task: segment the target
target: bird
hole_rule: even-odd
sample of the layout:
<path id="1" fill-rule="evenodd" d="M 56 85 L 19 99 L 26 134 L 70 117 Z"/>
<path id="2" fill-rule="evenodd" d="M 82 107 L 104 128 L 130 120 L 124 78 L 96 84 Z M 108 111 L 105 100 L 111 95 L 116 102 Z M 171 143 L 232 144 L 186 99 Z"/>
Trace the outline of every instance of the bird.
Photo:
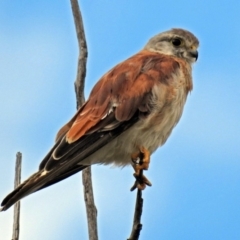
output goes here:
<path id="1" fill-rule="evenodd" d="M 143 190 L 147 185 L 151 187 L 151 183 L 142 173 L 149 168 L 151 154 L 164 144 L 179 121 L 181 117 L 187 97 L 193 88 L 192 71 L 192 66 L 198 59 L 199 40 L 190 32 L 180 28 L 174 28 L 155 35 L 149 40 L 142 50 L 114 67 L 102 76 L 93 88 L 87 100 L 71 119 L 61 128 L 57 134 L 55 143 L 40 164 L 38 170 L 3 199 L 1 206 L 1 211 L 5 211 L 22 198 L 58 182 L 76 173 L 93 164 L 113 165 L 121 167 L 133 165 L 135 182 L 131 190 L 138 189 Z"/>

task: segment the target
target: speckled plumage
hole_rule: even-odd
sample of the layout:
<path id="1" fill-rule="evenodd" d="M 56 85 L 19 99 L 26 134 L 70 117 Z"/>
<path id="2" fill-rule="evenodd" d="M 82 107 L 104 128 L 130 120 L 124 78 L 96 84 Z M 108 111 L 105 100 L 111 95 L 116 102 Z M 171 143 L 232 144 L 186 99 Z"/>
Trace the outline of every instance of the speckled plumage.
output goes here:
<path id="1" fill-rule="evenodd" d="M 124 166 L 131 163 L 131 155 L 143 146 L 151 153 L 164 144 L 181 117 L 186 99 L 193 86 L 192 81 L 191 66 L 196 60 L 198 56 L 197 50 L 199 42 L 193 34 L 183 29 L 174 29 L 157 35 L 150 39 L 142 51 L 119 64 L 105 74 L 97 83 L 90 94 L 89 98 L 83 106 L 67 124 L 61 128 L 57 135 L 56 143 L 40 164 L 39 170 L 5 198 L 2 203 L 2 210 L 6 210 L 18 200 L 32 193 L 64 179 L 92 164 L 113 164 L 119 166 Z"/>

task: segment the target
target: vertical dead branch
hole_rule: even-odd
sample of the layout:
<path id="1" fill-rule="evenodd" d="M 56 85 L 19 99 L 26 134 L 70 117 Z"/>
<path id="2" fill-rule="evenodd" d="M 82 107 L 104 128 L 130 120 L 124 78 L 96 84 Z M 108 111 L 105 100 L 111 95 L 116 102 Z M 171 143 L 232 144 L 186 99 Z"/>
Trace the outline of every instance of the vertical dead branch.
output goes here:
<path id="1" fill-rule="evenodd" d="M 20 225 L 20 201 L 18 201 L 14 206 L 14 216 L 13 229 L 12 240 L 17 240 L 19 239 Z M 14 188 L 17 188 L 21 181 L 21 169 L 22 155 L 19 151 L 16 155 L 15 175 Z"/>
<path id="2" fill-rule="evenodd" d="M 128 240 L 138 240 L 140 235 L 140 232 L 142 228 L 141 219 L 143 204 L 142 191 L 138 189 L 137 194 L 136 202 L 135 206 L 135 210 L 133 223 L 132 230 L 130 237 Z"/>
<path id="3" fill-rule="evenodd" d="M 77 70 L 77 75 L 75 83 L 75 89 L 77 101 L 77 108 L 81 107 L 85 101 L 84 92 L 85 81 L 86 71 L 86 65 L 88 53 L 87 49 L 87 45 L 84 31 L 83 22 L 79 6 L 77 0 L 70 0 L 74 19 L 77 36 L 79 48 L 79 54 Z"/>
<path id="4" fill-rule="evenodd" d="M 80 53 L 79 52 L 78 64 L 77 77 L 75 83 L 75 89 L 77 101 L 77 108 L 81 107 L 85 100 L 84 94 L 84 90 L 86 71 L 86 65 L 88 53 L 82 18 L 79 6 L 77 0 L 70 0 L 72 8 L 76 30 Z M 82 176 L 84 188 L 84 196 L 86 208 L 88 223 L 89 240 L 98 240 L 97 229 L 97 210 L 94 201 L 93 190 L 92 186 L 91 173 L 91 167 L 86 168 L 88 169 L 83 170 Z M 140 232 L 142 228 L 141 219 L 143 204 L 142 191 L 138 189 L 137 194 L 134 217 L 132 230 L 130 238 L 127 240 L 139 240 Z"/>
<path id="5" fill-rule="evenodd" d="M 80 53 L 79 54 L 77 71 L 77 75 L 75 83 L 75 89 L 77 101 L 77 108 L 81 107 L 85 100 L 84 93 L 85 80 L 86 72 L 86 65 L 88 53 L 87 49 L 87 45 L 84 31 L 83 22 L 79 6 L 77 0 L 70 0 L 75 24 Z M 98 240 L 97 229 L 97 210 L 94 201 L 93 190 L 92 186 L 91 173 L 91 167 L 90 167 L 82 171 L 82 178 L 84 189 L 84 196 L 86 208 L 88 223 L 89 240 Z"/>
<path id="6" fill-rule="evenodd" d="M 84 196 L 86 207 L 88 223 L 88 227 L 89 237 L 90 240 L 96 240 L 98 239 L 97 226 L 97 209 L 94 203 L 94 198 L 92 185 L 91 174 L 91 167 L 87 167 L 83 172 L 82 176 L 84 188 Z"/>

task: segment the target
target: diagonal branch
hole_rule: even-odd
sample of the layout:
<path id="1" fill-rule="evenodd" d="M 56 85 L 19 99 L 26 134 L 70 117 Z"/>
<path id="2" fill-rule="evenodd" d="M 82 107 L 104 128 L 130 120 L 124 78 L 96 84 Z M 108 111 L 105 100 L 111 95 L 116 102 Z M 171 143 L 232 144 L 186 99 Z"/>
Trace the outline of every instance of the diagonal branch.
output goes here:
<path id="1" fill-rule="evenodd" d="M 143 205 L 142 190 L 139 190 L 138 188 L 136 202 L 135 206 L 135 210 L 133 223 L 132 230 L 130 237 L 126 240 L 138 240 L 140 235 L 140 231 L 142 230 L 141 218 Z"/>
<path id="2" fill-rule="evenodd" d="M 17 240 L 19 239 L 20 225 L 20 201 L 18 201 L 14 206 L 14 216 L 13 229 L 12 240 Z M 19 151 L 16 156 L 15 174 L 14 188 L 17 188 L 21 181 L 21 169 L 22 155 Z"/>
<path id="3" fill-rule="evenodd" d="M 84 92 L 86 69 L 87 55 L 88 57 L 87 45 L 84 31 L 83 22 L 78 2 L 77 0 L 70 0 L 75 24 L 80 53 L 79 54 L 78 62 L 77 75 L 75 83 L 75 89 L 77 101 L 77 108 L 81 107 L 85 101 Z M 92 186 L 91 173 L 91 167 L 86 168 L 88 169 L 83 170 L 82 174 L 82 178 L 84 189 L 84 197 L 86 208 L 88 223 L 89 240 L 98 240 L 97 227 L 97 210 L 94 201 L 93 190 Z"/>

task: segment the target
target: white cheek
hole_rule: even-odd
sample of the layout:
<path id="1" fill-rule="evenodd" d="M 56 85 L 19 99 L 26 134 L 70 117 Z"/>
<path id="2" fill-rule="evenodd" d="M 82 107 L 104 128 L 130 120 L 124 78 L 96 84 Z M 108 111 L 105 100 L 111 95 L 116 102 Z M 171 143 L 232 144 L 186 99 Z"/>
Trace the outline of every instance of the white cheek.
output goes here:
<path id="1" fill-rule="evenodd" d="M 160 42 L 158 43 L 154 46 L 150 47 L 148 50 L 155 52 L 162 53 L 160 54 L 170 55 L 174 56 L 175 55 L 175 51 L 173 50 L 175 50 L 171 43 L 167 42 Z"/>

